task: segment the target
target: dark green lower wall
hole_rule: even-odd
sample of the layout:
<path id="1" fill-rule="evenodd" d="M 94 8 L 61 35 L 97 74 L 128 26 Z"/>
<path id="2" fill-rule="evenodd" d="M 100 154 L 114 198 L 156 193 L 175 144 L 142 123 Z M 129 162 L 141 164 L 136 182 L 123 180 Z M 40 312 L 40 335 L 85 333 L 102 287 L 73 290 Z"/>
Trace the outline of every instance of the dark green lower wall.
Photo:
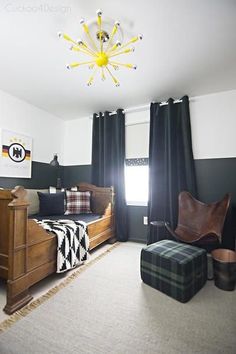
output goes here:
<path id="1" fill-rule="evenodd" d="M 207 159 L 195 160 L 195 164 L 199 197 L 203 202 L 212 202 L 221 199 L 225 193 L 230 192 L 232 199 L 230 212 L 232 216 L 231 223 L 228 223 L 226 231 L 230 240 L 227 246 L 233 248 L 234 244 L 234 238 L 236 234 L 236 158 L 227 158 L 223 159 Z M 32 167 L 32 179 L 12 178 L 6 178 L 0 177 L 0 187 L 8 188 L 12 188 L 17 185 L 22 185 L 28 188 L 46 188 L 50 185 L 55 186 L 58 174 L 58 170 L 45 163 L 33 162 Z M 147 207 L 143 206 L 128 206 L 129 234 L 129 239 L 142 242 L 146 242 L 147 232 L 147 226 L 143 224 L 143 216 L 147 216 Z M 62 185 L 69 188 L 79 182 L 91 182 L 91 165 L 79 165 L 77 166 L 70 166 L 60 167 L 60 175 L 62 178 Z"/>
<path id="2" fill-rule="evenodd" d="M 229 211 L 226 220 L 223 235 L 223 247 L 234 249 L 235 248 L 236 228 L 236 158 L 222 158 L 218 159 L 205 159 L 195 160 L 195 165 L 197 182 L 198 192 L 199 199 L 207 203 L 213 202 L 222 199 L 225 194 L 228 193 L 231 195 L 231 202 Z"/>
<path id="3" fill-rule="evenodd" d="M 57 178 L 60 173 L 60 176 L 63 176 L 63 169 L 65 168 L 61 167 L 60 167 L 59 171 L 57 168 L 53 167 L 46 163 L 42 163 L 33 161 L 32 164 L 32 177 L 30 178 L 12 178 L 0 177 L 0 187 L 5 188 L 12 188 L 18 185 L 21 185 L 27 188 L 47 188 L 50 186 L 55 186 L 56 184 Z"/>
<path id="4" fill-rule="evenodd" d="M 76 183 L 83 182 L 91 182 L 91 165 L 78 165 L 76 166 L 68 166 L 64 167 L 64 173 L 63 178 L 64 186 L 66 187 L 70 187 L 76 185 Z"/>
<path id="5" fill-rule="evenodd" d="M 128 206 L 128 220 L 129 236 L 129 240 L 141 242 L 147 243 L 147 236 L 148 226 L 143 224 L 143 217 L 148 215 L 147 214 L 147 206 Z"/>
<path id="6" fill-rule="evenodd" d="M 0 188 L 12 188 L 18 185 L 22 185 L 26 188 L 47 188 L 50 186 L 56 186 L 57 181 L 57 177 L 61 178 L 63 187 L 70 187 L 74 185 L 79 182 L 91 182 L 91 165 L 73 166 L 60 166 L 59 169 L 53 167 L 46 163 L 42 163 L 33 161 L 32 164 L 32 178 L 12 178 L 0 177 Z"/>
<path id="7" fill-rule="evenodd" d="M 222 198 L 226 192 L 231 194 L 233 204 L 236 205 L 236 158 L 221 158 L 217 159 L 203 159 L 195 160 L 195 164 L 197 183 L 199 198 L 206 202 L 216 201 Z"/>

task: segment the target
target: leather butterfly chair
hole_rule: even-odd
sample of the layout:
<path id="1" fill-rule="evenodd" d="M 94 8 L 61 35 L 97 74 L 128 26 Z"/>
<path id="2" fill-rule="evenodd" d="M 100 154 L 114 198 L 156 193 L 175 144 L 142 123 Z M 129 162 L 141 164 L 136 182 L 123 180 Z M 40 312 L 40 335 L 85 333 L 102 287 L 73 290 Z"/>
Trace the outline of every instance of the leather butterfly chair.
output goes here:
<path id="1" fill-rule="evenodd" d="M 179 201 L 178 224 L 174 232 L 166 222 L 165 226 L 172 236 L 176 239 L 182 242 L 187 243 L 201 247 L 210 252 L 221 244 L 222 232 L 228 208 L 229 208 L 230 198 L 229 194 L 226 194 L 222 200 L 214 203 L 208 204 L 203 203 L 194 198 L 189 192 L 184 191 L 179 194 Z"/>

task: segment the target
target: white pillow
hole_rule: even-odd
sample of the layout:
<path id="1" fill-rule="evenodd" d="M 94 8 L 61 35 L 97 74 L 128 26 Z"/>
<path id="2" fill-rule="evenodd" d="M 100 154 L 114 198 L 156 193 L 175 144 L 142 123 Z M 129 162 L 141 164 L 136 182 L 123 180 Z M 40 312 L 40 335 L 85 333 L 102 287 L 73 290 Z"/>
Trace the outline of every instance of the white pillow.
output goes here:
<path id="1" fill-rule="evenodd" d="M 57 189 L 59 188 L 53 186 L 49 186 L 49 190 L 47 191 L 51 194 L 54 194 L 60 192 L 65 192 L 65 188 L 61 188 Z"/>
<path id="2" fill-rule="evenodd" d="M 39 198 L 37 192 L 48 193 L 48 189 L 26 189 L 27 193 L 27 195 L 26 197 L 28 201 L 30 204 L 28 208 L 28 215 L 32 215 L 40 213 L 39 212 Z"/>

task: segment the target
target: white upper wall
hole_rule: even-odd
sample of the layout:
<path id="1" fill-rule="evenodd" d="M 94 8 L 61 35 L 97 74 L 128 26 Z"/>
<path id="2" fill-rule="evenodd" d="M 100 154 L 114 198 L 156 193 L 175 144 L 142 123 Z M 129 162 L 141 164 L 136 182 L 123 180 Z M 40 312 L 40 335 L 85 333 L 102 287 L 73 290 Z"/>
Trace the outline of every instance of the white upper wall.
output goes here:
<path id="1" fill-rule="evenodd" d="M 64 122 L 60 119 L 28 103 L 6 93 L 0 90 L 0 129 L 7 129 L 29 136 L 33 138 L 33 152 L 32 156 L 34 161 L 49 163 L 53 157 L 53 153 L 58 152 L 60 163 L 63 164 L 63 134 L 64 136 L 63 126 Z"/>
<path id="2" fill-rule="evenodd" d="M 236 157 L 236 141 L 235 137 L 236 127 L 236 90 L 195 97 L 190 100 L 190 110 L 192 130 L 193 151 L 195 159 L 222 158 Z M 65 122 L 65 134 L 64 138 L 65 154 L 65 165 L 80 165 L 91 164 L 92 132 L 92 121 L 89 117 Z M 149 109 L 144 111 L 126 114 L 126 158 L 148 157 L 149 139 Z M 133 124 L 135 123 L 143 123 L 141 124 Z"/>
<path id="3" fill-rule="evenodd" d="M 236 141 L 235 137 L 236 127 L 236 90 L 196 97 L 193 98 L 190 103 L 190 109 L 194 159 L 220 158 L 236 157 Z"/>
<path id="4" fill-rule="evenodd" d="M 91 164 L 92 142 L 92 120 L 88 117 L 64 122 L 64 159 L 65 165 L 82 165 Z"/>

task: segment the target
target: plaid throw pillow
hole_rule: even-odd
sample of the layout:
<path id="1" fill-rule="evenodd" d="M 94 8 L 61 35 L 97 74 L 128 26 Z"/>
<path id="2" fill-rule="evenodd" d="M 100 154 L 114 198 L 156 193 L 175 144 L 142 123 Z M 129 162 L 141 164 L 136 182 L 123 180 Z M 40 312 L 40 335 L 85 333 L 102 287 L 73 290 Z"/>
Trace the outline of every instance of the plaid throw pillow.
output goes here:
<path id="1" fill-rule="evenodd" d="M 90 192 L 88 191 L 84 192 L 74 191 L 66 191 L 66 200 L 67 208 L 65 214 L 66 215 L 71 214 L 90 213 L 91 213 L 90 202 Z"/>

